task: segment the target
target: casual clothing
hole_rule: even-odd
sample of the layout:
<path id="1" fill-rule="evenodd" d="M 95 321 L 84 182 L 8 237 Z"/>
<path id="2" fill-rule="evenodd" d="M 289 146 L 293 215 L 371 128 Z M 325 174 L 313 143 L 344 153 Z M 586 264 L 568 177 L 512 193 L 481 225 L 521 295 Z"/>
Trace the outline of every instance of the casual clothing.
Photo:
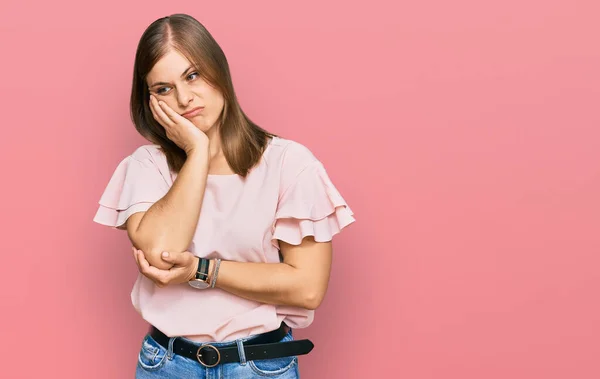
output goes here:
<path id="1" fill-rule="evenodd" d="M 188 250 L 200 257 L 247 262 L 280 262 L 278 240 L 298 245 L 305 236 L 314 236 L 317 242 L 329 241 L 346 226 L 354 222 L 353 213 L 331 181 L 323 165 L 305 146 L 291 140 L 275 137 L 270 140 L 259 163 L 250 172 L 245 180 L 239 175 L 208 175 L 202 208 L 195 234 Z M 284 322 L 292 328 L 304 328 L 312 323 L 314 311 L 290 306 L 266 304 L 242 298 L 217 288 L 201 290 L 195 289 L 185 283 L 160 288 L 140 273 L 131 292 L 132 304 L 143 318 L 168 336 L 185 336 L 197 341 L 229 341 L 273 330 Z M 169 167 L 165 156 L 158 145 L 142 145 L 119 163 L 99 201 L 100 206 L 94 218 L 94 222 L 123 230 L 126 219 L 134 213 L 148 210 L 153 204 L 167 193 L 177 176 Z"/>
<path id="2" fill-rule="evenodd" d="M 271 377 L 281 379 L 299 379 L 298 360 L 297 356 L 260 360 L 246 360 L 243 354 L 243 343 L 251 338 L 240 339 L 234 342 L 212 343 L 214 347 L 237 346 L 242 360 L 238 363 L 227 363 L 218 365 L 214 367 L 204 367 L 196 361 L 173 353 L 173 337 L 169 344 L 169 348 L 165 348 L 156 342 L 150 335 L 146 335 L 142 342 L 142 346 L 138 358 L 136 373 L 136 379 L 178 379 L 182 378 L 217 379 L 241 378 L 246 379 Z M 281 342 L 293 341 L 292 330 L 281 341 Z M 201 343 L 196 345 L 200 347 Z"/>

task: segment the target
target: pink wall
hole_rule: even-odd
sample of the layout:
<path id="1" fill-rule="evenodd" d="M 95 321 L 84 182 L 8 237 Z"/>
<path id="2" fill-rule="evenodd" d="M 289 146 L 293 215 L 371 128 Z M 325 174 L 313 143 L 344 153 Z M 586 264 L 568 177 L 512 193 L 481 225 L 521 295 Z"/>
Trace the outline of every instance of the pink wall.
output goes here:
<path id="1" fill-rule="evenodd" d="M 303 378 L 518 379 L 599 378 L 600 326 L 599 286 L 600 210 L 600 51 L 598 47 L 600 5 L 595 1 L 512 0 L 493 2 L 469 0 L 353 3 L 347 1 L 259 2 L 177 2 L 129 2 L 106 0 L 92 4 L 76 1 L 12 2 L 0 4 L 2 133 L 0 155 L 2 178 L 0 204 L 3 259 L 0 301 L 3 319 L 0 348 L 2 378 L 132 378 L 141 337 L 147 328 L 130 305 L 129 292 L 136 273 L 125 234 L 92 223 L 97 201 L 118 161 L 144 142 L 128 120 L 128 98 L 134 51 L 141 32 L 155 18 L 178 11 L 192 14 L 209 28 L 228 55 L 240 101 L 249 115 L 266 128 L 308 145 L 321 160 L 355 213 L 358 221 L 336 239 L 334 268 L 330 290 L 311 327 L 296 334 L 314 340 L 316 349 L 300 361 Z"/>

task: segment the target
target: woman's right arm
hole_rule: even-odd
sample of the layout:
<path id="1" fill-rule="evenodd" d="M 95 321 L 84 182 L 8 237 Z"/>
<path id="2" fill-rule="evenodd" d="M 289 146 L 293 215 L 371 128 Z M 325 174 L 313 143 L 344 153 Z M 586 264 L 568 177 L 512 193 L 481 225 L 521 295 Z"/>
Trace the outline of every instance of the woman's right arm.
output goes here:
<path id="1" fill-rule="evenodd" d="M 187 157 L 173 184 L 165 196 L 154 203 L 147 211 L 134 214 L 129 217 L 127 223 L 127 233 L 133 245 L 144 252 L 146 259 L 151 265 L 161 269 L 169 269 L 173 265 L 161 259 L 161 253 L 165 251 L 173 251 L 182 252 L 188 249 L 194 235 L 199 217 L 207 179 L 210 160 L 210 142 L 206 134 L 201 131 L 190 121 L 180 115 L 163 102 L 157 100 L 155 96 L 151 95 L 149 105 L 154 118 L 165 128 L 166 136 L 186 152 Z"/>
<path id="2" fill-rule="evenodd" d="M 182 252 L 188 249 L 194 235 L 199 217 L 207 178 L 209 162 L 209 148 L 207 146 L 199 151 L 195 151 L 188 156 L 172 186 L 165 196 L 152 205 L 147 211 L 135 213 L 128 218 L 126 226 L 128 235 L 133 245 L 144 252 L 147 260 L 153 266 L 163 269 L 171 268 L 171 264 L 162 260 L 160 255 L 164 251 L 173 251 Z"/>

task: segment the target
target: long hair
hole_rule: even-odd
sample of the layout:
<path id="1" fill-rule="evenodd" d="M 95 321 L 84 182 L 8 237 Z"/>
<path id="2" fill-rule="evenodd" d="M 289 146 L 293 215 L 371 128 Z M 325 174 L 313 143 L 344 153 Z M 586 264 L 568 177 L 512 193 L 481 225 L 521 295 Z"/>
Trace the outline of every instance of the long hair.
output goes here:
<path id="1" fill-rule="evenodd" d="M 268 143 L 268 139 L 275 136 L 251 121 L 241 108 L 236 97 L 226 56 L 213 37 L 203 25 L 191 16 L 184 14 L 174 14 L 154 21 L 142 34 L 136 51 L 130 102 L 130 115 L 137 131 L 149 141 L 160 146 L 166 157 L 171 170 L 178 173 L 187 158 L 185 151 L 167 138 L 165 130 L 153 117 L 149 105 L 150 94 L 146 82 L 146 77 L 156 63 L 171 49 L 177 50 L 196 66 L 204 80 L 221 92 L 224 98 L 223 110 L 215 123 L 219 130 L 224 155 L 229 165 L 236 174 L 245 177 L 253 166 L 258 163 Z"/>

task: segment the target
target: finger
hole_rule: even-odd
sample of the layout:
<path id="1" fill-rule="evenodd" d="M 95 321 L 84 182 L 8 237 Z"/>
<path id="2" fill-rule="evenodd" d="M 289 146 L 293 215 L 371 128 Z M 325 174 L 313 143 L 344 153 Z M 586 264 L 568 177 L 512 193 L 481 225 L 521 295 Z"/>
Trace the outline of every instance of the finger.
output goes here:
<path id="1" fill-rule="evenodd" d="M 157 114 L 155 110 L 153 105 L 151 105 L 151 110 L 153 117 L 164 129 L 166 133 L 167 138 L 171 139 L 172 137 L 170 131 L 171 131 L 170 126 L 163 121 L 162 120 Z"/>
<path id="2" fill-rule="evenodd" d="M 157 114 L 155 110 L 155 108 L 152 99 L 150 99 L 149 102 L 149 106 L 154 119 L 161 125 L 164 127 L 166 127 L 162 124 L 165 124 L 160 119 Z"/>
<path id="3" fill-rule="evenodd" d="M 159 101 L 158 103 L 160 108 L 171 121 L 175 123 L 180 122 L 183 117 L 176 112 L 164 102 L 163 101 Z"/>
<path id="4" fill-rule="evenodd" d="M 170 124 L 165 122 L 165 121 L 159 114 L 159 108 L 158 104 L 156 100 L 152 95 L 149 102 L 150 104 L 150 108 L 154 119 L 161 125 L 166 129 L 170 126 Z"/>
<path id="5" fill-rule="evenodd" d="M 156 275 L 156 272 L 152 272 L 152 269 L 156 269 L 155 267 L 151 266 L 147 260 L 146 259 L 143 252 L 139 250 L 137 250 L 137 255 L 136 255 L 140 268 L 145 275 L 148 274 L 152 274 Z"/>
<path id="6" fill-rule="evenodd" d="M 150 279 L 154 282 L 161 287 L 169 283 L 168 277 L 168 273 L 155 267 L 150 265 L 148 261 L 144 258 L 143 252 L 139 251 L 138 254 L 138 259 L 140 263 L 140 266 L 142 274 Z"/>
<path id="7" fill-rule="evenodd" d="M 160 280 L 159 280 L 149 272 L 152 266 L 151 267 L 143 257 L 142 259 L 147 263 L 140 263 L 139 268 L 140 266 L 139 272 L 143 275 L 150 280 L 157 286 L 159 287 L 163 287 L 163 285 Z"/>
<path id="8" fill-rule="evenodd" d="M 139 271 L 141 269 L 138 258 L 138 250 L 134 247 L 132 245 L 133 256 Z"/>
<path id="9" fill-rule="evenodd" d="M 153 96 L 151 96 L 151 101 L 154 107 L 154 111 L 157 115 L 159 119 L 159 120 L 156 121 L 162 122 L 161 121 L 169 127 L 171 127 L 174 123 L 167 115 L 159 104 L 158 100 Z"/>
<path id="10" fill-rule="evenodd" d="M 173 264 L 179 266 L 185 266 L 189 265 L 194 257 L 192 253 L 186 251 L 186 252 L 177 253 L 169 252 L 163 252 L 160 257 L 165 261 Z"/>

